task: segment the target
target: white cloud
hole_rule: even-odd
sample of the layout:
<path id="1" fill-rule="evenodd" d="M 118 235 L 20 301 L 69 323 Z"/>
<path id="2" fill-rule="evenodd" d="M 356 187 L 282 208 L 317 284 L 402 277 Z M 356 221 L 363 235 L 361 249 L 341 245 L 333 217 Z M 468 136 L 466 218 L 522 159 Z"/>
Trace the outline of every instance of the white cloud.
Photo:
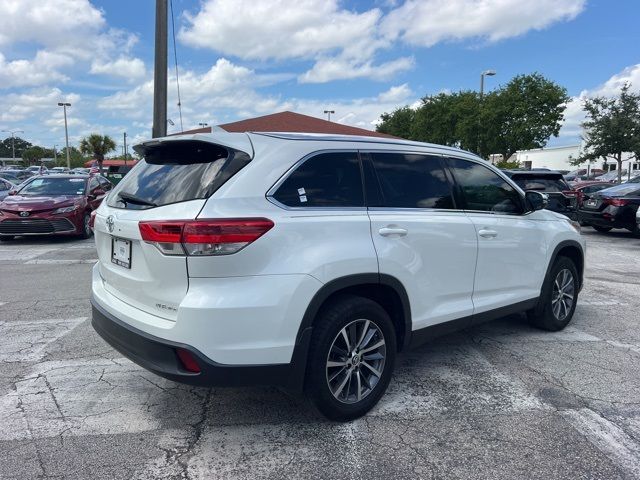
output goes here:
<path id="1" fill-rule="evenodd" d="M 131 81 L 138 80 L 146 76 L 146 72 L 144 62 L 137 58 L 129 58 L 122 56 L 112 61 L 101 62 L 97 60 L 94 60 L 91 65 L 90 73 L 95 74 L 104 74 L 106 75 L 122 77 Z"/>
<path id="2" fill-rule="evenodd" d="M 346 58 L 339 56 L 338 57 L 322 58 L 317 61 L 311 69 L 299 76 L 300 83 L 321 83 L 343 79 L 368 78 L 374 80 L 388 80 L 394 76 L 399 72 L 409 70 L 414 67 L 414 62 L 413 58 L 407 57 L 400 58 L 384 63 L 376 65 L 370 60 L 366 59 L 363 61 L 357 58 Z"/>
<path id="3" fill-rule="evenodd" d="M 571 141 L 575 142 L 579 141 L 582 130 L 581 124 L 585 119 L 585 113 L 583 109 L 583 103 L 588 98 L 598 96 L 612 97 L 618 94 L 623 85 L 627 84 L 631 84 L 631 91 L 640 92 L 640 64 L 636 64 L 625 68 L 624 70 L 612 76 L 602 84 L 594 88 L 582 91 L 579 95 L 572 97 L 568 103 L 564 115 L 565 119 L 559 135 L 559 139 L 555 143 L 561 143 Z"/>
<path id="4" fill-rule="evenodd" d="M 400 85 L 391 87 L 386 91 L 379 94 L 376 101 L 383 103 L 397 103 L 405 101 L 413 95 L 412 91 L 407 83 L 405 83 Z"/>
<path id="5" fill-rule="evenodd" d="M 32 60 L 22 59 L 7 62 L 3 54 L 0 52 L 0 83 L 4 88 L 19 87 L 27 87 L 44 84 L 54 81 L 64 81 L 69 78 L 57 70 L 62 67 L 67 66 L 73 63 L 72 59 L 65 55 L 39 50 Z"/>
<path id="6" fill-rule="evenodd" d="M 187 26 L 180 31 L 180 38 L 188 45 L 216 50 L 224 54 L 250 59 L 314 58 L 318 54 L 339 50 L 362 39 L 371 37 L 381 16 L 381 10 L 373 9 L 363 13 L 356 13 L 340 8 L 337 0 L 262 0 L 258 2 L 250 0 L 209 0 L 204 2 L 200 11 L 195 14 L 185 14 Z"/>
<path id="7" fill-rule="evenodd" d="M 404 4 L 389 13 L 382 22 L 382 29 L 387 38 L 398 39 L 413 45 L 429 47 L 443 41 L 476 38 L 484 38 L 490 41 L 496 41 L 521 35 L 531 30 L 541 30 L 559 21 L 571 20 L 584 10 L 586 0 L 407 0 Z"/>
<path id="8" fill-rule="evenodd" d="M 144 63 L 139 59 L 129 57 L 128 53 L 137 40 L 137 36 L 119 29 L 108 28 L 103 12 L 86 0 L 0 0 L 0 47 L 5 52 L 0 54 L 0 88 L 10 88 L 66 82 L 73 67 L 77 65 L 91 64 L 90 73 L 124 76 L 133 75 L 138 79 L 145 74 Z M 9 58 L 8 51 L 14 44 L 35 45 L 38 50 L 34 58 Z"/>
<path id="9" fill-rule="evenodd" d="M 55 115 L 62 115 L 61 109 L 56 104 L 61 101 L 70 102 L 73 106 L 80 101 L 80 96 L 76 94 L 65 94 L 58 88 L 39 88 L 33 90 L 21 93 L 16 93 L 0 96 L 0 103 L 3 107 L 0 111 L 0 121 L 5 122 L 19 122 L 38 114 Z M 27 126 L 23 125 L 22 127 L 27 131 Z"/>

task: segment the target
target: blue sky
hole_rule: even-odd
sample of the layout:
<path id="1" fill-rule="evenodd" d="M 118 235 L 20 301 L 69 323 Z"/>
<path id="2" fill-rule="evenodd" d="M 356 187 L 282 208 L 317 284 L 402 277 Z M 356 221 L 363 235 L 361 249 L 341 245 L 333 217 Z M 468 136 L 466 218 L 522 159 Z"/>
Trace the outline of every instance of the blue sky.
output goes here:
<path id="1" fill-rule="evenodd" d="M 640 14 L 640 2 L 634 0 L 388 0 L 370 1 L 306 0 L 173 0 L 185 130 L 203 122 L 215 124 L 286 110 L 322 117 L 325 107 L 336 111 L 333 120 L 373 130 L 380 114 L 437 92 L 478 88 L 480 71 L 491 68 L 499 73 L 486 81 L 489 90 L 521 73 L 539 72 L 566 87 L 572 98 L 566 112 L 566 124 L 552 145 L 575 143 L 580 138 L 581 100 L 590 95 L 612 95 L 627 80 L 640 89 L 640 31 L 636 25 Z M 150 136 L 153 56 L 154 2 L 150 0 L 0 0 L 0 102 L 6 107 L 0 111 L 0 130 L 24 129 L 24 138 L 46 146 L 63 145 L 64 131 L 58 101 L 70 101 L 69 127 L 72 144 L 90 132 L 108 133 L 119 141 L 124 130 L 134 142 Z M 169 116 L 175 123 L 170 132 L 180 127 L 171 61 Z"/>

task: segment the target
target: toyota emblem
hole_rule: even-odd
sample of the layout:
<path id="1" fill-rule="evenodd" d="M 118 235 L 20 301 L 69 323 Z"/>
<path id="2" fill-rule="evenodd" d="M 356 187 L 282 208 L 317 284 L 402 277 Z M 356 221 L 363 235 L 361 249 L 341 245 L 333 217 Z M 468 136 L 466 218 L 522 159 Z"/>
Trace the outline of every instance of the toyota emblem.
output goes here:
<path id="1" fill-rule="evenodd" d="M 113 215 L 109 215 L 106 220 L 106 224 L 109 232 L 113 232 L 114 228 L 114 219 Z"/>
<path id="2" fill-rule="evenodd" d="M 26 211 L 22 211 L 18 214 L 22 217 L 28 217 L 30 214 L 30 212 Z"/>

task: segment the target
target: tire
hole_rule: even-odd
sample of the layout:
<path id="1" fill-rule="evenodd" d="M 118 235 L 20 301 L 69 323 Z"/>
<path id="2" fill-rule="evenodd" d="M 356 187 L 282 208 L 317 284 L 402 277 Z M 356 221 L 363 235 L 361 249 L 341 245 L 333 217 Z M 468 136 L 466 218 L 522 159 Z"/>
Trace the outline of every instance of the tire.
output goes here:
<path id="1" fill-rule="evenodd" d="M 350 295 L 345 295 L 337 298 L 329 305 L 321 310 L 315 324 L 310 345 L 305 390 L 307 395 L 318 410 L 328 419 L 336 421 L 349 421 L 362 416 L 375 406 L 385 392 L 390 381 L 395 364 L 397 348 L 395 328 L 388 314 L 379 304 L 366 298 Z M 329 365 L 329 362 L 343 365 Z"/>
<path id="2" fill-rule="evenodd" d="M 13 235 L 9 236 L 0 236 L 0 241 L 10 241 L 14 240 L 15 236 L 11 236 Z"/>
<path id="3" fill-rule="evenodd" d="M 82 231 L 79 235 L 79 238 L 83 239 L 87 239 L 91 237 L 93 233 L 89 225 L 90 219 L 90 215 L 89 211 L 84 213 L 82 227 L 83 225 Z"/>
<path id="4" fill-rule="evenodd" d="M 609 227 L 595 226 L 596 225 L 592 226 L 595 230 L 602 233 L 606 233 L 612 230 L 612 227 Z"/>
<path id="5" fill-rule="evenodd" d="M 544 282 L 540 298 L 536 307 L 528 311 L 527 315 L 532 324 L 539 328 L 550 331 L 558 331 L 563 329 L 570 323 L 576 307 L 578 296 L 578 286 L 579 278 L 577 269 L 572 260 L 566 257 L 560 256 L 556 260 Z M 565 294 L 560 298 L 560 290 Z"/>

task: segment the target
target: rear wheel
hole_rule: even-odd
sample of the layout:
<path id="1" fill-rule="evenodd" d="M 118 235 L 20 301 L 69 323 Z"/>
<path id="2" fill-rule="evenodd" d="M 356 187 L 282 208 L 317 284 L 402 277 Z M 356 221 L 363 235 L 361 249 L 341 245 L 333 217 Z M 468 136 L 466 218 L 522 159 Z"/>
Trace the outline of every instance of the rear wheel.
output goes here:
<path id="1" fill-rule="evenodd" d="M 340 297 L 321 312 L 315 326 L 311 342 L 306 383 L 306 392 L 316 407 L 323 415 L 332 420 L 347 421 L 357 418 L 367 413 L 379 400 L 387 389 L 394 367 L 396 355 L 396 338 L 394 326 L 386 311 L 378 304 L 366 298 L 348 295 Z"/>
<path id="2" fill-rule="evenodd" d="M 566 327 L 571 320 L 575 310 L 578 296 L 579 280 L 577 268 L 571 259 L 562 256 L 557 258 L 543 285 L 542 292 L 536 307 L 527 312 L 527 316 L 534 325 L 540 328 L 551 331 L 558 331 Z"/>
<path id="3" fill-rule="evenodd" d="M 603 233 L 604 233 L 608 232 L 612 230 L 612 227 L 608 227 L 596 226 L 594 224 L 593 228 L 597 231 Z"/>

